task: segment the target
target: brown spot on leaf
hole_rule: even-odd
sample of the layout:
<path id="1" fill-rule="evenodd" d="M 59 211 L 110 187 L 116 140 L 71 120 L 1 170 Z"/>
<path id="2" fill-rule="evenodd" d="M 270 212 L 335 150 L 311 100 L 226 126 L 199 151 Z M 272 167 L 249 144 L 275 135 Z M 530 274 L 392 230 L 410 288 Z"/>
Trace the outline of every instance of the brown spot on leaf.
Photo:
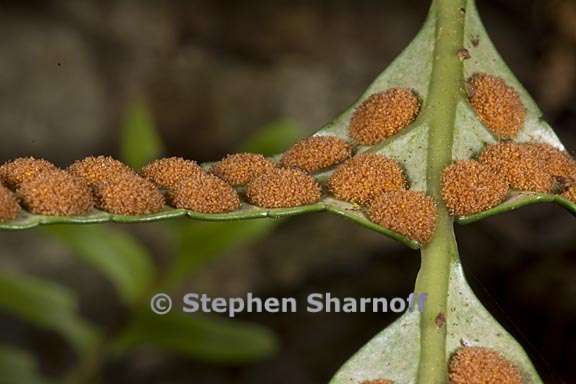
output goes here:
<path id="1" fill-rule="evenodd" d="M 480 39 L 479 36 L 474 36 L 471 40 L 471 42 L 473 46 L 474 47 L 478 47 L 479 43 L 480 43 Z"/>
<path id="2" fill-rule="evenodd" d="M 471 58 L 471 56 L 468 50 L 464 48 L 462 48 L 457 51 L 458 58 L 462 61 L 467 60 Z"/>
<path id="3" fill-rule="evenodd" d="M 439 312 L 435 319 L 435 323 L 438 328 L 442 328 L 445 324 L 446 322 L 446 318 L 444 314 L 445 313 Z"/>

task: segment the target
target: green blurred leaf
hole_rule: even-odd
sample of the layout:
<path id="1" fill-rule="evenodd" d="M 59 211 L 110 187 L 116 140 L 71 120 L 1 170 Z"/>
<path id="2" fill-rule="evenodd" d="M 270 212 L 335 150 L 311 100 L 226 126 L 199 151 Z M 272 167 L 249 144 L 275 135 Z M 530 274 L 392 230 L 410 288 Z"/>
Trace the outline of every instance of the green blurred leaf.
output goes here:
<path id="1" fill-rule="evenodd" d="M 30 276 L 14 273 L 2 272 L 0 276 L 0 308 L 36 326 L 59 333 L 71 343 L 78 353 L 82 354 L 89 353 L 99 338 L 94 328 L 78 316 L 76 298 L 73 292 L 59 285 Z"/>
<path id="2" fill-rule="evenodd" d="M 275 336 L 267 329 L 261 326 L 212 316 L 198 315 L 187 315 L 176 312 L 177 308 L 172 313 L 162 316 L 156 315 L 150 312 L 140 314 L 133 323 L 114 343 L 114 352 L 123 353 L 138 347 L 149 346 L 180 353 L 191 358 L 214 363 L 245 363 L 268 357 L 277 350 L 277 342 Z"/>
<path id="3" fill-rule="evenodd" d="M 37 365 L 34 356 L 27 352 L 13 347 L 0 345 L 0 384 L 48 384 L 49 381 L 45 379 L 39 374 Z"/>
<path id="4" fill-rule="evenodd" d="M 266 156 L 272 156 L 282 152 L 288 147 L 298 140 L 302 133 L 296 124 L 290 120 L 283 119 L 269 123 L 262 127 L 255 134 L 248 138 L 241 147 L 242 151 L 254 153 L 260 153 Z"/>
<path id="5" fill-rule="evenodd" d="M 179 221 L 173 223 L 172 232 L 175 236 L 175 257 L 166 274 L 164 288 L 170 290 L 175 288 L 201 266 L 226 252 L 255 242 L 266 236 L 276 225 L 277 221 L 267 220 L 255 220 L 247 222 L 193 222 Z"/>
<path id="6" fill-rule="evenodd" d="M 156 129 L 152 114 L 148 105 L 143 99 L 137 99 L 129 104 L 126 108 L 121 126 L 121 136 L 120 159 L 137 170 L 150 161 L 159 157 L 163 151 L 163 143 Z"/>
<path id="7" fill-rule="evenodd" d="M 55 237 L 74 251 L 75 255 L 99 270 L 115 285 L 123 301 L 130 305 L 136 304 L 148 291 L 155 276 L 155 267 L 148 250 L 129 234 L 118 229 L 113 230 L 104 226 L 88 225 L 78 226 L 68 225 L 46 226 L 46 232 Z"/>

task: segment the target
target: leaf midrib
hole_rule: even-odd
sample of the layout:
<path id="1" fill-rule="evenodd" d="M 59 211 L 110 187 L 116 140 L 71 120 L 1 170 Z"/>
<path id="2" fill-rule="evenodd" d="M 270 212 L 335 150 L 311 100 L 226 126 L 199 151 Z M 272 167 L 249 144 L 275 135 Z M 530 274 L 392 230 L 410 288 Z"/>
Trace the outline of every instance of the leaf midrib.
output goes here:
<path id="1" fill-rule="evenodd" d="M 447 381 L 446 346 L 447 331 L 445 321 L 441 322 L 436 321 L 447 317 L 447 302 L 449 286 L 450 264 L 458 257 L 452 219 L 441 197 L 441 179 L 443 169 L 452 162 L 452 151 L 457 108 L 461 95 L 463 76 L 463 65 L 457 54 L 458 50 L 463 47 L 465 25 L 462 10 L 466 10 L 466 0 L 436 0 L 432 5 L 429 17 L 436 17 L 436 25 L 433 66 L 429 92 L 423 112 L 423 118 L 429 124 L 428 137 L 427 191 L 436 201 L 438 208 L 437 228 L 431 240 L 421 251 L 422 261 L 416 284 L 416 291 L 428 294 L 426 304 L 420 320 L 420 356 L 417 380 L 417 384 L 439 384 Z"/>

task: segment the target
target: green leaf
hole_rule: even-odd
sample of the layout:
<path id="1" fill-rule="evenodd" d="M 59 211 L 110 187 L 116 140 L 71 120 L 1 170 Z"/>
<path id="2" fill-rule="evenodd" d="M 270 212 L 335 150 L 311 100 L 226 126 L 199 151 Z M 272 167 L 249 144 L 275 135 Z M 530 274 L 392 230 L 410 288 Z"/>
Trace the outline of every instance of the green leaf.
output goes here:
<path id="1" fill-rule="evenodd" d="M 516 192 L 511 194 L 508 200 L 501 204 L 491 209 L 475 214 L 457 218 L 457 222 L 461 224 L 469 224 L 491 216 L 515 210 L 522 207 L 542 203 L 550 203 L 554 202 L 562 206 L 576 216 L 576 204 L 573 202 L 559 195 L 539 193 L 534 193 L 524 192 L 520 193 Z"/>
<path id="2" fill-rule="evenodd" d="M 288 147 L 297 141 L 301 133 L 296 124 L 290 120 L 280 120 L 267 124 L 251 137 L 248 138 L 242 146 L 240 150 L 247 152 L 263 154 L 265 156 L 272 156 L 283 151 Z"/>
<path id="3" fill-rule="evenodd" d="M 558 148 L 564 148 L 553 131 L 543 120 L 541 112 L 498 55 L 484 29 L 473 0 L 436 0 L 433 4 L 427 21 L 412 43 L 376 80 L 358 102 L 372 94 L 394 86 L 413 88 L 424 98 L 424 107 L 416 122 L 399 134 L 373 147 L 361 148 L 360 152 L 382 153 L 399 161 L 406 169 L 412 189 L 426 191 L 440 202 L 440 179 L 443 168 L 453 160 L 466 159 L 476 155 L 487 144 L 497 142 L 495 138 L 473 112 L 463 91 L 464 79 L 476 72 L 485 72 L 500 77 L 517 89 L 527 110 L 527 120 L 516 141 L 536 141 L 548 143 Z M 403 383 L 435 383 L 446 381 L 446 360 L 461 340 L 478 340 L 504 354 L 520 367 L 531 384 L 541 382 L 522 349 L 481 306 L 467 286 L 461 274 L 451 220 L 440 203 L 438 227 L 433 240 L 422 249 L 422 265 L 417 284 L 417 291 L 429 293 L 429 300 L 417 326 L 411 320 L 412 315 L 405 316 L 362 349 L 334 378 L 333 384 L 349 383 L 381 378 Z M 575 205 L 558 196 L 522 193 L 512 193 L 506 202 L 490 211 L 463 218 L 457 218 L 461 222 L 469 222 L 532 203 L 550 201 L 558 202 L 575 213 Z M 319 133 L 348 138 L 347 127 L 354 109 L 350 109 Z M 469 51 L 471 58 L 462 64 L 457 63 L 457 52 L 463 47 Z M 447 317 L 447 325 L 437 326 L 434 321 L 440 313 Z M 413 343 L 413 338 L 419 339 L 416 349 Z M 412 362 L 407 366 L 401 367 L 406 360 Z M 464 37 L 464 44 L 460 45 L 460 37 Z"/>
<path id="4" fill-rule="evenodd" d="M 318 131 L 316 135 L 333 135 L 349 140 L 348 129 L 349 122 L 355 108 L 369 96 L 395 86 L 407 87 L 416 90 L 424 101 L 424 107 L 418 119 L 409 127 L 393 137 L 377 145 L 360 147 L 358 153 L 371 152 L 384 154 L 400 162 L 406 170 L 412 189 L 428 192 L 427 182 L 429 134 L 430 124 L 435 108 L 427 106 L 435 103 L 427 99 L 432 80 L 436 30 L 436 8 L 432 8 L 430 16 L 414 40 L 368 88 L 358 101 L 333 121 Z M 141 216 L 118 216 L 96 211 L 87 216 L 61 218 L 41 216 L 24 213 L 15 221 L 0 224 L 0 229 L 27 229 L 44 223 L 88 223 L 112 221 L 117 222 L 142 222 L 159 220 L 187 215 L 195 219 L 213 221 L 286 216 L 316 211 L 326 210 L 349 218 L 360 224 L 400 241 L 413 248 L 418 247 L 417 243 L 397 233 L 370 223 L 359 207 L 341 208 L 345 203 L 334 203 L 334 199 L 326 198 L 321 202 L 311 206 L 285 209 L 267 210 L 244 204 L 241 210 L 227 214 L 209 215 L 168 208 L 157 214 Z M 517 90 L 527 110 L 526 124 L 515 141 L 522 142 L 535 140 L 548 143 L 558 148 L 564 148 L 548 124 L 543 120 L 541 112 L 533 100 L 504 63 L 486 33 L 473 0 L 463 1 L 465 11 L 465 38 L 463 46 L 470 54 L 470 59 L 463 62 L 463 76 L 467 77 L 477 72 L 486 72 L 500 77 Z M 123 158 L 136 167 L 157 156 L 161 151 L 161 145 L 153 128 L 153 123 L 145 103 L 139 100 L 132 103 L 128 109 L 123 130 Z M 496 138 L 483 125 L 470 107 L 465 95 L 462 91 L 458 97 L 452 153 L 454 160 L 470 158 L 475 155 L 487 144 L 496 142 Z M 245 144 L 244 150 L 262 152 L 268 154 L 282 150 L 288 141 L 294 141 L 297 129 L 288 121 L 279 121 L 272 124 Z M 534 201 L 534 194 L 520 195 L 514 192 L 507 201 L 495 209 L 458 220 L 463 223 L 472 221 L 537 201 L 555 201 L 571 210 L 576 210 L 576 205 L 560 198 L 539 198 Z M 331 170 L 317 175 L 319 180 L 325 180 L 330 176 Z"/>
<path id="5" fill-rule="evenodd" d="M 0 345 L 0 384 L 48 384 L 49 381 L 45 379 L 39 374 L 37 365 L 33 355 L 21 350 L 10 346 Z"/>
<path id="6" fill-rule="evenodd" d="M 441 200 L 440 181 L 443 168 L 454 160 L 467 159 L 477 155 L 484 146 L 498 141 L 482 123 L 468 104 L 464 80 L 474 73 L 483 72 L 500 77 L 516 89 L 527 111 L 526 123 L 515 142 L 535 141 L 544 142 L 562 149 L 562 144 L 542 117 L 542 113 L 499 56 L 484 29 L 473 0 L 434 0 L 426 23 L 414 40 L 374 82 L 352 107 L 319 131 L 316 135 L 334 135 L 350 141 L 348 126 L 355 107 L 373 94 L 395 86 L 415 89 L 423 100 L 423 108 L 417 120 L 403 131 L 375 146 L 360 146 L 358 153 L 380 153 L 397 160 L 405 169 L 412 189 L 428 193 L 437 201 L 439 214 L 437 229 L 431 242 L 422 246 L 422 265 L 417 283 L 417 290 L 429 293 L 429 299 L 423 315 L 407 315 L 369 344 L 338 373 L 333 382 L 340 383 L 368 379 L 387 378 L 406 383 L 430 384 L 446 381 L 446 359 L 462 340 L 479 340 L 510 358 L 522 369 L 529 383 L 541 382 L 520 346 L 490 317 L 473 296 L 461 273 L 453 230 L 453 222 Z M 328 211 L 348 218 L 362 225 L 415 247 L 420 245 L 405 237 L 369 222 L 359 207 L 324 196 L 320 202 L 309 206 L 284 209 L 264 209 L 245 204 L 236 212 L 213 215 L 170 209 L 155 215 L 124 217 L 97 212 L 82 218 L 50 218 L 25 214 L 15 222 L 0 224 L 1 229 L 25 229 L 42 223 L 61 222 L 93 222 L 100 221 L 139 222 L 184 216 L 207 221 L 235 220 L 253 218 L 274 218 L 310 212 Z M 455 220 L 464 223 L 539 202 L 556 202 L 575 213 L 576 205 L 559 196 L 527 193 L 512 193 L 504 203 L 490 210 Z M 172 344 L 176 335 L 167 336 L 158 328 L 160 345 Z M 446 325 L 436 326 L 435 320 L 440 313 L 447 318 Z M 465 48 L 471 57 L 461 62 L 458 53 Z M 322 182 L 331 175 L 330 170 L 314 176 Z"/>
<path id="7" fill-rule="evenodd" d="M 343 365 L 330 382 L 330 384 L 359 383 L 369 380 L 386 379 L 391 380 L 395 383 L 414 383 L 418 366 L 420 348 L 419 343 L 419 315 L 418 311 L 407 312 L 370 341 L 347 362 Z"/>
<path id="8" fill-rule="evenodd" d="M 520 369 L 526 384 L 539 384 L 543 383 L 523 348 L 490 314 L 482 305 L 469 286 L 466 280 L 460 263 L 456 262 L 451 265 L 450 288 L 448 299 L 448 308 L 450 315 L 447 319 L 448 336 L 447 345 L 447 352 L 448 356 L 463 345 L 488 347 L 500 352 L 516 366 Z"/>
<path id="9" fill-rule="evenodd" d="M 64 217 L 36 215 L 24 212 L 14 221 L 0 223 L 0 230 L 23 230 L 46 224 L 87 224 L 113 222 L 120 223 L 139 223 L 171 219 L 185 216 L 195 220 L 210 221 L 227 221 L 268 218 L 274 219 L 314 212 L 329 211 L 349 219 L 370 229 L 395 239 L 414 249 L 418 249 L 420 245 L 416 242 L 402 235 L 369 221 L 360 207 L 330 198 L 326 198 L 322 201 L 315 204 L 290 208 L 269 209 L 253 206 L 247 203 L 243 203 L 241 209 L 232 212 L 219 214 L 208 214 L 167 207 L 162 211 L 154 214 L 137 216 L 128 216 L 116 215 L 96 210 L 86 216 Z"/>
<path id="10" fill-rule="evenodd" d="M 0 277 L 0 309 L 12 314 L 27 322 L 47 330 L 53 331 L 62 335 L 75 349 L 80 354 L 90 353 L 93 347 L 98 340 L 98 334 L 94 328 L 79 317 L 76 298 L 72 292 L 61 286 L 30 276 L 15 273 L 1 272 Z"/>
<path id="11" fill-rule="evenodd" d="M 125 303 L 133 305 L 139 302 L 147 292 L 155 277 L 155 268 L 149 251 L 130 235 L 117 229 L 113 230 L 103 226 L 88 225 L 84 226 L 60 225 L 47 227 L 47 232 L 72 249 L 74 254 L 103 273 L 116 287 L 121 297 Z"/>
<path id="12" fill-rule="evenodd" d="M 114 344 L 114 352 L 119 353 L 125 353 L 139 347 L 147 346 L 154 347 L 167 351 L 173 351 L 198 360 L 214 363 L 245 363 L 259 360 L 268 357 L 277 350 L 277 340 L 270 331 L 263 327 L 234 320 L 222 319 L 218 317 L 194 314 L 189 316 L 181 313 L 173 312 L 164 316 L 160 316 L 149 313 L 142 313 L 133 323 L 131 327 L 118 337 Z"/>
<path id="13" fill-rule="evenodd" d="M 180 284 L 201 266 L 226 252 L 255 242 L 267 235 L 276 225 L 277 221 L 267 220 L 255 220 L 248 222 L 213 222 L 201 223 L 177 222 L 171 228 L 171 232 L 175 234 L 174 242 L 176 246 L 175 258 L 171 263 L 165 277 L 163 286 L 164 290 L 171 290 Z"/>
<path id="14" fill-rule="evenodd" d="M 450 284 L 448 302 L 446 360 L 462 345 L 488 347 L 501 353 L 519 368 L 525 380 L 524 384 L 541 384 L 542 382 L 521 345 L 498 324 L 477 299 L 465 279 L 460 262 L 452 262 L 450 268 Z M 360 383 L 366 380 L 387 379 L 397 383 L 407 384 L 416 383 L 416 378 L 420 356 L 420 316 L 418 311 L 407 312 L 368 343 L 347 362 L 335 375 L 330 384 Z"/>
<path id="15" fill-rule="evenodd" d="M 120 157 L 122 161 L 134 168 L 138 169 L 149 162 L 159 157 L 163 151 L 163 146 L 162 141 L 156 129 L 152 114 L 148 105 L 143 99 L 137 99 L 128 104 L 126 108 L 121 126 L 121 136 Z"/>
<path id="16" fill-rule="evenodd" d="M 326 210 L 339 216 L 341 216 L 351 221 L 361 225 L 371 230 L 384 235 L 400 242 L 410 248 L 415 250 L 420 248 L 420 243 L 398 233 L 371 222 L 366 216 L 359 206 L 338 200 L 333 198 L 325 198 L 324 202 Z"/>
<path id="17" fill-rule="evenodd" d="M 431 80 L 436 20 L 433 11 L 416 37 L 382 74 L 377 77 L 355 104 L 336 119 L 318 132 L 319 135 L 334 135 L 350 141 L 348 129 L 349 122 L 356 107 L 372 94 L 397 86 L 412 88 L 426 101 Z M 485 31 L 473 1 L 469 1 L 466 13 L 465 47 L 470 51 L 471 59 L 464 61 L 465 78 L 477 72 L 485 72 L 499 76 L 518 91 L 523 102 L 527 109 L 527 118 L 525 126 L 516 142 L 537 141 L 548 143 L 558 148 L 564 148 L 552 129 L 542 118 L 542 113 L 528 93 L 522 86 L 502 60 Z M 408 174 L 412 189 L 426 191 L 426 187 L 429 117 L 425 108 L 414 124 L 393 137 L 375 146 L 361 148 L 359 152 L 371 152 L 384 154 L 395 159 L 403 164 Z M 463 93 L 458 101 L 453 148 L 453 160 L 467 159 L 478 154 L 486 144 L 496 143 L 496 139 L 480 121 L 470 106 Z M 477 38 L 480 44 L 474 45 L 472 41 Z"/>

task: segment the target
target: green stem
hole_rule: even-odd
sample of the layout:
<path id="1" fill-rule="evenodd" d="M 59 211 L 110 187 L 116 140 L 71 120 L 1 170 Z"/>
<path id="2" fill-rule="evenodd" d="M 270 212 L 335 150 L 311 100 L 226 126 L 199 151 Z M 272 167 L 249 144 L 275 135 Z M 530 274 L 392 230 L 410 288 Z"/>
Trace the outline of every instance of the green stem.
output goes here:
<path id="1" fill-rule="evenodd" d="M 447 301 L 449 285 L 450 263 L 458 257 L 457 246 L 453 229 L 453 221 L 442 201 L 441 192 L 441 178 L 443 169 L 451 163 L 456 110 L 462 87 L 463 75 L 463 67 L 457 52 L 463 47 L 464 31 L 464 14 L 467 0 L 436 0 L 431 8 L 432 16 L 436 18 L 436 28 L 433 71 L 425 112 L 429 125 L 429 143 L 427 181 L 428 193 L 437 201 L 438 207 L 437 229 L 431 241 L 421 249 L 422 260 L 415 291 L 428 294 L 426 304 L 420 320 L 421 338 L 420 342 L 421 348 L 417 384 L 443 384 L 447 383 L 446 336 Z"/>

